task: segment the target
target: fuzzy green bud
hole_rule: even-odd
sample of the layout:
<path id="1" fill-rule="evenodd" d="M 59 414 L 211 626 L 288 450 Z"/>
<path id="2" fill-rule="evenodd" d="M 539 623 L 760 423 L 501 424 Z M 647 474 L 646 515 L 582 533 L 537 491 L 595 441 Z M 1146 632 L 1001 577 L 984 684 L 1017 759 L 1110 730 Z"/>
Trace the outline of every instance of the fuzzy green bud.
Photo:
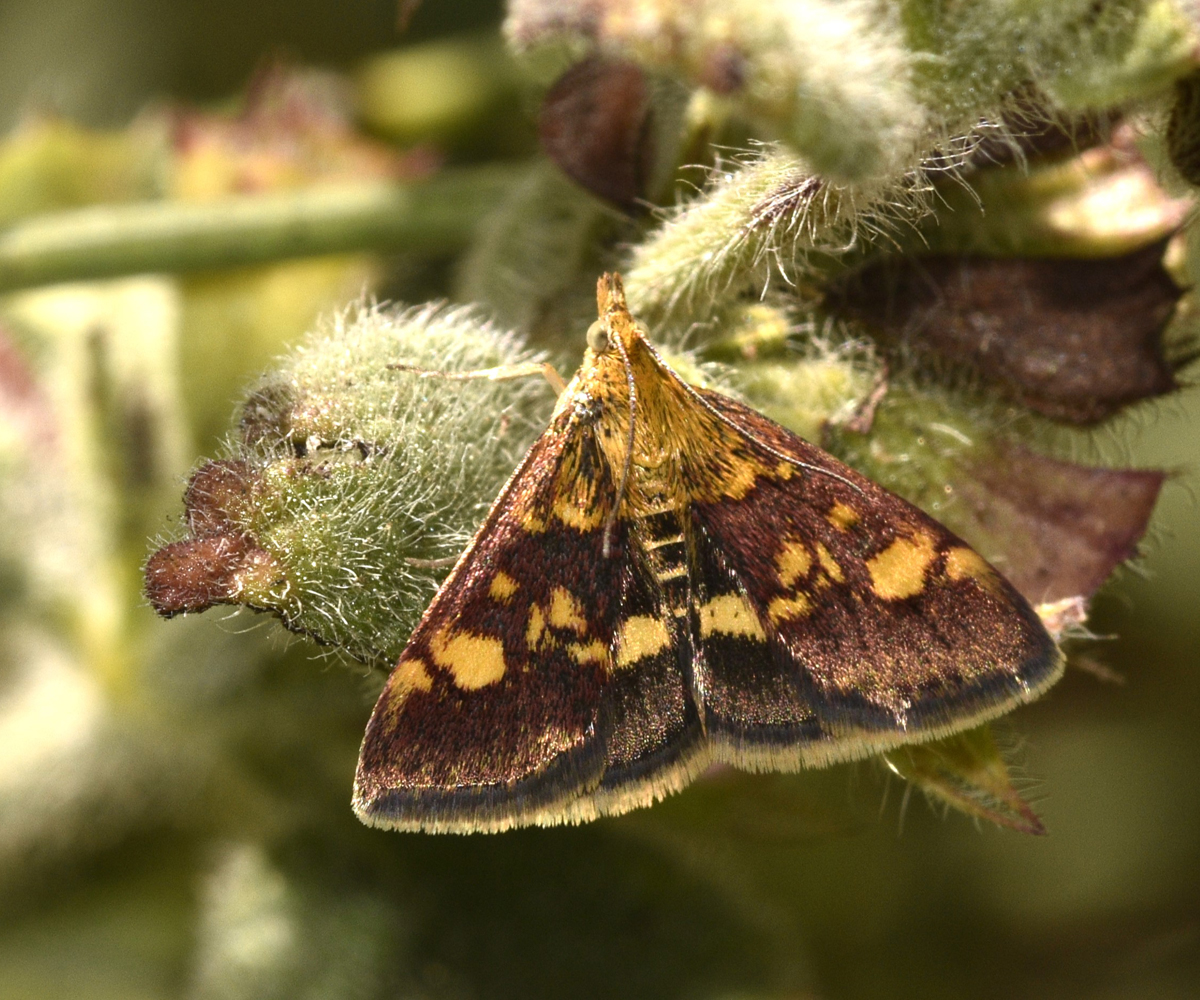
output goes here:
<path id="1" fill-rule="evenodd" d="M 701 332 L 721 333 L 720 324 L 713 324 L 713 302 L 733 302 L 742 291 L 764 292 L 772 282 L 792 283 L 809 278 L 851 249 L 868 234 L 890 228 L 894 219 L 915 217 L 925 211 L 922 194 L 927 185 L 915 174 L 899 189 L 889 185 L 835 186 L 814 175 L 805 163 L 781 152 L 772 152 L 733 170 L 717 168 L 705 196 L 679 210 L 634 250 L 624 278 L 631 310 L 661 337 L 688 332 L 699 322 Z"/>
<path id="2" fill-rule="evenodd" d="M 1003 168 L 986 169 L 970 177 L 967 184 L 947 184 L 939 187 L 939 211 L 922 226 L 922 243 L 927 251 L 1034 257 L 1109 257 L 1133 251 L 1170 235 L 1182 225 L 1191 209 L 1190 199 L 1170 197 L 1160 184 L 1155 170 L 1134 148 L 1129 130 L 1121 129 L 1110 145 L 1095 147 L 1065 161 L 1038 166 L 1028 172 Z"/>
<path id="3" fill-rule="evenodd" d="M 873 382 L 878 376 L 878 364 L 869 349 L 860 342 L 849 340 L 835 342 L 828 338 L 810 336 L 799 355 L 759 358 L 739 364 L 733 377 L 734 385 L 763 413 L 819 446 L 827 436 L 827 428 L 848 419 L 870 394 Z"/>
<path id="4" fill-rule="evenodd" d="M 427 307 L 396 314 L 370 308 L 333 321 L 266 376 L 247 398 L 230 459 L 200 468 L 189 487 L 187 502 L 192 537 L 158 551 L 147 567 L 148 592 L 157 609 L 168 614 L 227 602 L 275 611 L 290 628 L 343 648 L 360 659 L 388 661 L 397 656 L 446 567 L 463 548 L 495 495 L 544 421 L 554 397 L 540 380 L 457 382 L 388 367 L 394 363 L 447 371 L 473 370 L 522 361 L 528 357 L 512 339 L 498 333 L 468 310 Z"/>
<path id="5" fill-rule="evenodd" d="M 1024 833 L 1044 834 L 1046 830 L 1038 816 L 1014 787 L 1008 768 L 998 748 L 990 726 L 985 725 L 948 738 L 924 744 L 902 747 L 882 755 L 882 761 L 887 768 L 925 793 L 932 803 L 951 807 L 969 815 L 990 821 Z"/>
<path id="6" fill-rule="evenodd" d="M 1077 18 L 1066 20 L 1059 38 L 1052 36 L 1048 46 L 1058 41 L 1052 70 L 1042 84 L 1053 100 L 1063 108 L 1073 110 L 1100 109 L 1116 106 L 1159 92 L 1192 69 L 1196 63 L 1197 33 L 1176 0 L 1153 0 L 1149 2 L 1124 2 L 1082 5 Z"/>

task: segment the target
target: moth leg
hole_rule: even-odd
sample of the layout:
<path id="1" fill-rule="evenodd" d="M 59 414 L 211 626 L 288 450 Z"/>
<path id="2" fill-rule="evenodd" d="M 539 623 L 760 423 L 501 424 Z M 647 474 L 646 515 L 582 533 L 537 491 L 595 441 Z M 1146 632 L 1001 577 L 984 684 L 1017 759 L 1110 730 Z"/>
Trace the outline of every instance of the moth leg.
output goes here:
<path id="1" fill-rule="evenodd" d="M 852 415 L 841 424 L 845 429 L 857 434 L 867 434 L 871 430 L 877 409 L 889 389 L 889 370 L 886 361 L 877 375 L 873 386 L 867 397 L 862 400 Z"/>
<path id="2" fill-rule="evenodd" d="M 409 364 L 393 363 L 387 365 L 388 369 L 417 373 L 422 378 L 440 378 L 459 381 L 482 379 L 496 381 L 527 377 L 533 375 L 542 375 L 557 394 L 561 394 L 567 385 L 551 363 L 528 362 L 524 363 L 469 371 L 453 372 L 423 369 Z"/>
<path id="3" fill-rule="evenodd" d="M 427 568 L 431 569 L 440 568 L 448 568 L 454 566 L 460 557 L 456 555 L 447 557 L 429 559 L 425 559 L 412 557 L 407 557 L 403 560 L 406 564 L 415 568 Z"/>

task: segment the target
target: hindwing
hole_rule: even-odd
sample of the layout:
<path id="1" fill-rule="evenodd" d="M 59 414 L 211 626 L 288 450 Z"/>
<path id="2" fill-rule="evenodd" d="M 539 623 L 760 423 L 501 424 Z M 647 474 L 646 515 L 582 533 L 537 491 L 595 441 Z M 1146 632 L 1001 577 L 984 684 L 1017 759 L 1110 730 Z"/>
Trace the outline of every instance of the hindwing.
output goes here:
<path id="1" fill-rule="evenodd" d="M 904 742 L 938 737 L 980 723 L 1038 695 L 1059 676 L 1061 655 L 1028 602 L 976 552 L 932 518 L 756 412 L 717 393 L 702 392 L 703 400 L 746 435 L 746 442 L 773 471 L 761 475 L 739 499 L 700 500 L 689 505 L 698 551 L 695 573 L 706 585 L 705 601 L 698 608 L 705 694 L 704 715 L 718 757 L 743 767 L 795 768 L 864 756 Z M 800 465 L 771 462 L 775 453 L 786 455 Z"/>

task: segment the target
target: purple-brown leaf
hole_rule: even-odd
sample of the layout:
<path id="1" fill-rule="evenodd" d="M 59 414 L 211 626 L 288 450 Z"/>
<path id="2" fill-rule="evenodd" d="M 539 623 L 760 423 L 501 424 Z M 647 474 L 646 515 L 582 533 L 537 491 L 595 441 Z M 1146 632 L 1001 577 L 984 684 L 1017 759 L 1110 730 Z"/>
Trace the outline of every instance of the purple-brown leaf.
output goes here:
<path id="1" fill-rule="evenodd" d="M 1049 458 L 1008 443 L 995 448 L 966 464 L 967 475 L 956 487 L 962 506 L 953 518 L 953 527 L 984 551 L 1022 594 L 1034 604 L 1094 594 L 1119 564 L 1135 556 L 1166 474 L 1156 470 L 1094 468 Z"/>
<path id="2" fill-rule="evenodd" d="M 828 295 L 830 307 L 867 323 L 888 346 L 906 345 L 965 366 L 1034 410 L 1052 418 L 1077 423 L 1097 422 L 1136 400 L 1168 393 L 1177 387 L 1171 367 L 1163 356 L 1162 335 L 1181 293 L 1162 265 L 1163 244 L 1158 243 L 1129 254 L 1105 259 L 1001 259 L 974 257 L 936 256 L 873 264 L 837 284 Z"/>
<path id="3" fill-rule="evenodd" d="M 593 193 L 627 210 L 634 208 L 644 192 L 653 153 L 653 139 L 650 127 L 651 103 L 644 73 L 634 62 L 593 56 L 570 67 L 546 93 L 539 117 L 539 137 L 543 150 L 568 176 Z"/>

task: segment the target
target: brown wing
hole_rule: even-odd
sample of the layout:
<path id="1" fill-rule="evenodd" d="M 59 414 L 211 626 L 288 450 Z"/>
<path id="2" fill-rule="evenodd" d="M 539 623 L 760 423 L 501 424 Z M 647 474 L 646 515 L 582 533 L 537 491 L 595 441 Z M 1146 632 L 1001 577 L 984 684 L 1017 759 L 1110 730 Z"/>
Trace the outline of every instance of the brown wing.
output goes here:
<path id="1" fill-rule="evenodd" d="M 671 621 L 662 635 L 644 624 L 665 619 L 637 553 L 631 550 L 624 524 L 619 524 L 611 555 L 603 556 L 603 523 L 615 500 L 611 476 L 590 433 L 565 413 L 534 445 L 499 497 L 472 544 L 434 598 L 393 671 L 368 725 L 356 776 L 354 808 L 371 825 L 426 831 L 496 831 L 519 825 L 576 821 L 645 804 L 685 784 L 696 768 L 700 733 L 696 711 L 684 692 L 691 651 Z"/>
<path id="2" fill-rule="evenodd" d="M 980 555 L 924 513 L 758 413 L 719 394 L 702 391 L 703 400 L 748 435 L 738 446 L 755 455 L 761 472 L 750 489 L 737 499 L 694 502 L 692 510 L 698 629 L 706 722 L 717 757 L 747 768 L 793 768 L 864 756 L 900 743 L 940 736 L 975 725 L 1037 695 L 1057 679 L 1063 666 L 1060 653 L 1030 606 Z M 763 444 L 812 468 L 783 464 Z"/>

